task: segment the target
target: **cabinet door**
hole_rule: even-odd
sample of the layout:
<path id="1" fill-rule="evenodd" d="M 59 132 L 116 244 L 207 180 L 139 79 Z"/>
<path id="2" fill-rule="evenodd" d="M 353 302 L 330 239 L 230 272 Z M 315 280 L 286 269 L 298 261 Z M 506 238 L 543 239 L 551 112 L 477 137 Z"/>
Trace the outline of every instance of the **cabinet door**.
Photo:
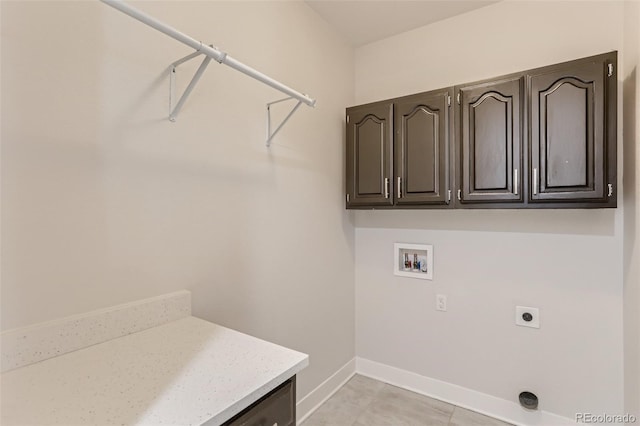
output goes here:
<path id="1" fill-rule="evenodd" d="M 253 404 L 230 420 L 224 423 L 223 426 L 269 426 L 273 425 L 286 426 L 295 426 L 296 422 L 296 398 L 295 383 L 296 381 L 295 376 Z"/>
<path id="2" fill-rule="evenodd" d="M 509 79 L 464 86 L 457 89 L 459 105 L 458 110 L 458 139 L 459 191 L 457 195 L 461 203 L 510 203 L 523 201 L 521 180 L 522 170 L 522 104 L 523 80 L 520 76 Z"/>
<path id="3" fill-rule="evenodd" d="M 531 98 L 530 117 L 531 142 L 530 146 L 531 160 L 531 202 L 606 201 L 609 195 L 608 180 L 608 167 L 615 167 L 615 158 L 610 158 L 614 165 L 608 166 L 606 117 L 608 113 L 606 95 L 616 95 L 607 93 L 608 66 L 610 62 L 601 56 L 597 59 L 576 61 L 532 72 L 527 78 Z"/>
<path id="4" fill-rule="evenodd" d="M 347 109 L 347 163 L 346 167 L 347 199 L 347 207 L 388 206 L 393 205 L 393 186 L 391 181 L 392 177 L 393 153 L 392 149 L 393 133 L 393 103 L 385 102 L 356 107 Z"/>
<path id="5" fill-rule="evenodd" d="M 449 102 L 453 91 L 445 90 L 406 97 L 396 101 L 395 109 L 395 174 L 396 204 L 433 205 L 447 205 L 450 199 L 449 172 Z"/>

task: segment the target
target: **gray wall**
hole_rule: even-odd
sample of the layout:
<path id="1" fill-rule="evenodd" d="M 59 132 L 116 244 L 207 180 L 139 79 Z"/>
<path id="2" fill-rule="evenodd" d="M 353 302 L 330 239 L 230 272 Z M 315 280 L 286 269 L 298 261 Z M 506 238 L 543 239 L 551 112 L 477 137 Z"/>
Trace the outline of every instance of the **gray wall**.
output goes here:
<path id="1" fill-rule="evenodd" d="M 417 211 L 395 212 L 363 211 L 356 214 L 356 352 L 358 356 L 515 402 L 522 389 L 535 391 L 541 399 L 541 409 L 571 418 L 580 411 L 623 413 L 623 207 L 613 210 L 577 211 Z M 356 103 L 361 103 L 463 83 L 623 48 L 623 2 L 539 2 L 505 1 L 356 49 Z M 393 276 L 393 242 L 434 244 L 434 281 L 428 282 Z M 541 328 L 537 330 L 514 326 L 515 305 L 540 307 Z M 448 313 L 435 311 L 435 293 L 448 295 Z M 622 67 L 618 68 L 618 79 L 623 79 Z"/>
<path id="2" fill-rule="evenodd" d="M 640 417 L 640 253 L 638 245 L 640 231 L 638 221 L 640 214 L 638 207 L 640 187 L 640 175 L 637 171 L 640 155 L 638 147 L 638 138 L 640 134 L 640 76 L 638 68 L 640 63 L 640 1 L 625 1 L 624 17 L 624 49 L 625 55 L 623 88 L 624 156 L 624 277 L 625 381 L 625 411 Z"/>
<path id="3" fill-rule="evenodd" d="M 353 51 L 309 8 L 302 2 L 138 2 L 137 7 L 203 42 L 214 43 L 239 60 L 319 100 L 315 109 L 302 106 L 267 149 L 265 145 L 265 103 L 283 97 L 281 93 L 213 61 L 175 123 L 168 122 L 168 65 L 192 50 L 99 2 L 2 2 L 2 325 L 5 330 L 182 289 L 192 290 L 195 315 L 310 354 L 312 363 L 298 378 L 300 398 L 354 357 L 354 230 L 343 207 L 343 107 L 353 101 Z M 200 61 L 196 60 L 178 68 L 179 91 L 183 90 Z M 273 107 L 275 119 L 281 118 L 290 106 L 282 104 Z"/>

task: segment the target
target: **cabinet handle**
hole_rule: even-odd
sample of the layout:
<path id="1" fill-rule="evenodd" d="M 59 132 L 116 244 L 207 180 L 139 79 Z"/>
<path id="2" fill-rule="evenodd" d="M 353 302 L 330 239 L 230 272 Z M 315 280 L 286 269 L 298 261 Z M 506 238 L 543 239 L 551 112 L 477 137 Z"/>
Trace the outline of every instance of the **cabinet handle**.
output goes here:
<path id="1" fill-rule="evenodd" d="M 533 195 L 537 195 L 538 189 L 538 184 L 537 179 L 538 181 L 537 174 L 538 176 L 537 168 L 534 168 L 533 171 Z"/>
<path id="2" fill-rule="evenodd" d="M 458 189 L 457 194 L 457 198 L 460 202 L 461 200 L 461 191 L 462 190 Z"/>
<path id="3" fill-rule="evenodd" d="M 401 180 L 401 177 L 398 176 L 397 179 L 397 186 L 398 198 L 402 198 Z"/>
<path id="4" fill-rule="evenodd" d="M 446 192 L 448 193 L 447 196 L 447 204 L 449 204 L 451 200 L 451 196 L 452 192 L 453 191 L 449 190 Z"/>
<path id="5" fill-rule="evenodd" d="M 518 177 L 518 170 L 516 167 L 514 170 L 514 195 L 518 195 L 519 180 Z"/>
<path id="6" fill-rule="evenodd" d="M 385 194 L 385 198 L 388 199 L 389 197 L 389 178 L 385 178 L 384 180 L 385 190 L 384 188 Z"/>

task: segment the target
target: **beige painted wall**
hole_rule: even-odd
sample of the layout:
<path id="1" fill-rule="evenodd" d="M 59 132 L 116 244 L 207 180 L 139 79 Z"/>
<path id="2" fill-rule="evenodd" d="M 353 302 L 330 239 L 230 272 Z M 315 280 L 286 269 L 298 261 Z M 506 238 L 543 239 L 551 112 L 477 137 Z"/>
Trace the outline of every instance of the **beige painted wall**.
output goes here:
<path id="1" fill-rule="evenodd" d="M 194 37 L 217 45 L 239 60 L 319 100 L 316 109 L 301 107 L 267 150 L 265 146 L 265 103 L 283 97 L 279 92 L 213 61 L 175 123 L 168 122 L 168 65 L 192 50 L 99 2 L 2 2 L 2 37 L 2 329 L 9 329 L 186 288 L 193 292 L 195 315 L 311 354 L 311 365 L 298 377 L 300 398 L 354 357 L 354 229 L 343 207 L 343 110 L 353 99 L 353 51 L 303 2 L 141 2 L 132 4 Z M 178 82 L 182 90 L 201 61 L 195 60 L 178 69 Z M 280 116 L 288 106 L 278 105 L 273 110 Z"/>
<path id="2" fill-rule="evenodd" d="M 640 162 L 640 151 L 638 147 L 638 138 L 640 134 L 640 74 L 638 69 L 640 64 L 640 1 L 629 0 L 625 2 L 624 17 L 624 45 L 625 61 L 623 89 L 624 111 L 623 115 L 624 127 L 624 212 L 624 295 L 625 363 L 625 411 L 640 417 L 640 250 L 637 245 L 640 240 L 640 229 L 639 225 L 640 213 L 638 206 L 640 200 L 640 176 L 637 171 L 637 166 Z"/>
<path id="3" fill-rule="evenodd" d="M 410 211 L 396 212 L 364 211 L 356 213 L 356 352 L 359 356 L 515 402 L 520 391 L 528 388 L 540 397 L 540 409 L 571 418 L 579 411 L 619 414 L 623 412 L 623 210 L 621 201 L 619 209 L 586 211 Z M 543 2 L 506 1 L 356 49 L 356 104 L 464 83 L 623 48 L 623 2 Z M 426 282 L 393 276 L 393 242 L 434 243 L 434 281 Z M 541 329 L 518 328 L 514 323 L 515 305 L 534 306 L 541 310 Z M 435 311 L 435 294 L 448 295 L 448 312 Z M 621 116 L 618 136 L 622 136 Z"/>

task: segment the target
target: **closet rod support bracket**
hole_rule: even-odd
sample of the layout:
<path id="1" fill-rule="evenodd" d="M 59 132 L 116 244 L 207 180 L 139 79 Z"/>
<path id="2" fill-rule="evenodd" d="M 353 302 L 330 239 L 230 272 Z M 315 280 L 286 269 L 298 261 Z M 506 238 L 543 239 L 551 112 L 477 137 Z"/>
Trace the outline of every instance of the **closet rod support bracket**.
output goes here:
<path id="1" fill-rule="evenodd" d="M 175 62 L 169 67 L 170 79 L 170 120 L 174 121 L 184 102 L 193 88 L 197 83 L 208 63 L 211 58 L 222 64 L 226 65 L 299 101 L 289 114 L 273 133 L 270 132 L 270 124 L 267 141 L 268 146 L 272 139 L 282 126 L 298 108 L 301 102 L 311 107 L 315 106 L 316 100 L 307 95 L 293 89 L 244 64 L 211 45 L 208 46 L 149 15 L 129 5 L 123 0 L 99 0 L 123 13 L 195 50 L 195 52 Z M 202 54 L 208 57 L 203 62 L 185 91 L 174 107 L 174 93 L 176 68 L 180 64 Z M 268 109 L 268 119 L 270 123 L 270 114 Z"/>
<path id="2" fill-rule="evenodd" d="M 203 54 L 204 53 L 198 50 L 172 63 L 169 68 L 169 80 L 170 84 L 169 97 L 169 119 L 171 122 L 175 122 L 178 114 L 182 108 L 188 97 L 195 87 L 202 76 L 212 58 L 206 55 L 200 66 L 194 75 L 191 81 L 178 101 L 175 103 L 176 96 L 175 95 L 176 86 L 175 79 L 176 79 L 177 67 L 183 63 Z M 223 54 L 225 58 L 227 54 Z"/>
<path id="3" fill-rule="evenodd" d="M 289 100 L 295 98 L 291 97 L 280 99 L 266 104 L 267 114 L 267 133 L 266 146 L 270 147 L 272 140 L 275 136 L 301 105 L 303 101 L 299 100 L 296 104 L 288 114 L 273 132 L 271 130 L 272 126 L 271 119 L 271 105 Z"/>

